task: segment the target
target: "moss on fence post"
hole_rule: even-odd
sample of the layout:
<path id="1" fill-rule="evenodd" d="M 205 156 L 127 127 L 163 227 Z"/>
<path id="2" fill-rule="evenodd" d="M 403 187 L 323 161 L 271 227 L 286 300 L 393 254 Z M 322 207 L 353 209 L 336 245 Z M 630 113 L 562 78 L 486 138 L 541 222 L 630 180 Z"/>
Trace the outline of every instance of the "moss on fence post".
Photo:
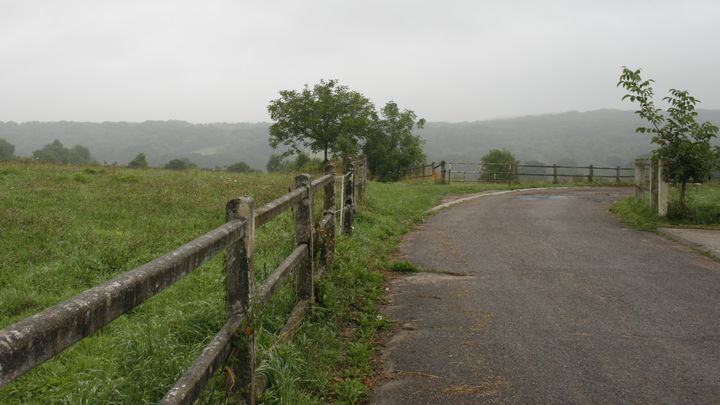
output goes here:
<path id="1" fill-rule="evenodd" d="M 255 336 L 253 326 L 246 323 L 252 320 L 250 314 L 252 306 L 251 299 L 251 293 L 254 289 L 255 204 L 253 197 L 242 197 L 228 202 L 226 206 L 226 221 L 239 220 L 244 221 L 245 232 L 243 237 L 228 246 L 225 264 L 226 306 L 228 319 L 239 313 L 246 313 L 245 327 L 240 327 L 236 334 L 228 363 L 235 377 L 235 382 L 229 389 L 230 393 L 237 395 L 247 404 L 255 404 L 254 380 L 255 366 Z"/>
<path id="2" fill-rule="evenodd" d="M 304 188 L 308 191 L 304 198 L 297 202 L 295 206 L 295 237 L 297 245 L 306 244 L 308 248 L 308 257 L 304 260 L 302 265 L 298 269 L 296 274 L 298 298 L 312 300 L 314 296 L 313 291 L 313 267 L 314 263 L 313 256 L 314 252 L 313 241 L 312 208 L 312 190 L 310 186 L 311 180 L 309 174 L 301 174 L 295 177 L 296 189 Z"/>

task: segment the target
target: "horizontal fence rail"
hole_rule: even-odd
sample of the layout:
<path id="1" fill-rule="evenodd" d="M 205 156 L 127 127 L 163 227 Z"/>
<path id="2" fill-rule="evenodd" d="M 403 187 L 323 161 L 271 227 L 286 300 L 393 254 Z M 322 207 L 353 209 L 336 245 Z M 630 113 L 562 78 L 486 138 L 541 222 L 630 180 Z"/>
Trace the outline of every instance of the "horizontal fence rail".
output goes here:
<path id="1" fill-rule="evenodd" d="M 442 161 L 438 164 L 433 163 L 410 168 L 405 171 L 404 179 L 412 179 L 432 177 L 445 184 L 455 181 L 466 182 L 470 181 L 506 183 L 518 182 L 523 178 L 544 178 L 557 184 L 560 178 L 579 178 L 589 182 L 599 179 L 614 179 L 617 184 L 634 178 L 634 168 L 598 166 L 543 165 L 531 164 L 507 163 L 450 162 Z"/>
<path id="2" fill-rule="evenodd" d="M 251 311 L 260 312 L 270 300 L 282 282 L 295 273 L 298 300 L 277 340 L 286 341 L 291 338 L 314 300 L 314 273 L 320 274 L 331 267 L 335 255 L 336 203 L 334 166 L 328 165 L 325 175 L 313 180 L 306 174 L 297 175 L 294 190 L 256 209 L 252 198 L 244 197 L 229 201 L 226 207 L 227 223 L 157 259 L 83 292 L 72 298 L 16 323 L 0 331 L 0 388 L 116 319 L 176 282 L 222 251 L 226 250 L 225 277 L 227 321 L 194 362 L 159 403 L 166 404 L 191 404 L 198 398 L 213 375 L 233 355 L 232 367 L 235 379 L 231 393 L 246 403 L 254 403 L 267 385 L 267 378 L 255 373 L 255 337 L 250 328 L 244 329 Z M 296 247 L 256 290 L 254 286 L 254 250 L 256 230 L 290 208 L 294 210 Z M 367 179 L 367 159 L 362 157 L 346 164 L 347 175 L 342 176 L 343 193 L 341 197 L 342 229 L 347 236 L 351 234 L 354 210 L 364 196 Z M 317 226 L 313 227 L 312 196 L 321 189 L 324 195 L 323 211 Z"/>
<path id="3" fill-rule="evenodd" d="M 161 257 L 80 294 L 75 297 L 10 326 L 0 332 L 0 387 L 59 353 L 74 343 L 91 334 L 187 275 L 244 234 L 244 223 L 240 221 L 231 221 Z"/>

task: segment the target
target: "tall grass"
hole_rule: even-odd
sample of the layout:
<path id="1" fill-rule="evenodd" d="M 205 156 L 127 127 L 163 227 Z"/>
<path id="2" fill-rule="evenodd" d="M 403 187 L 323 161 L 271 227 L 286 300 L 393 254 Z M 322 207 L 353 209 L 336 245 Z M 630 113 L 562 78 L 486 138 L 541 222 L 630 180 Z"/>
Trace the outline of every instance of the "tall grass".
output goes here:
<path id="1" fill-rule="evenodd" d="M 294 182 L 290 175 L 237 174 L 194 170 L 181 172 L 150 169 L 134 170 L 112 167 L 54 166 L 27 162 L 0 163 L 0 327 L 4 327 L 159 256 L 223 223 L 225 201 L 243 194 L 255 197 L 258 206 L 283 194 Z M 271 380 L 263 403 L 299 403 L 358 402 L 367 397 L 367 380 L 373 373 L 374 332 L 386 324 L 375 307 L 382 294 L 383 268 L 403 233 L 411 229 L 444 194 L 508 188 L 504 185 L 454 184 L 449 186 L 369 183 L 365 203 L 357 215 L 353 238 L 338 238 L 336 264 L 317 285 L 317 305 L 292 342 L 270 350 L 274 335 L 284 324 L 295 301 L 292 279 L 285 283 L 256 324 L 259 361 Z M 1 404 L 139 404 L 156 402 L 180 376 L 224 323 L 223 253 L 164 292 L 0 390 Z M 289 211 L 259 229 L 256 247 L 256 268 L 258 283 L 293 249 L 293 220 Z M 203 402 L 225 403 L 223 373 L 218 375 L 203 396 Z"/>
<path id="2" fill-rule="evenodd" d="M 634 197 L 629 197 L 619 202 L 611 208 L 611 211 L 618 215 L 621 220 L 638 229 L 645 230 L 653 230 L 661 226 L 676 226 L 720 229 L 720 183 L 707 183 L 701 185 L 689 186 L 687 197 L 687 208 L 684 212 L 680 211 L 678 201 L 678 191 L 676 187 L 671 187 L 668 198 L 668 213 L 666 217 L 660 217 L 651 211 L 645 199 L 639 200 Z"/>

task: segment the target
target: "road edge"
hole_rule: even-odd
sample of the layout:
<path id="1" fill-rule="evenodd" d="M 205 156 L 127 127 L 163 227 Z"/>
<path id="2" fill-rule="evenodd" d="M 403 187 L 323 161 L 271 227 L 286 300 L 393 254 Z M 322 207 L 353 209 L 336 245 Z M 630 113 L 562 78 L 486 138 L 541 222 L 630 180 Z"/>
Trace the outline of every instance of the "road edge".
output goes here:
<path id="1" fill-rule="evenodd" d="M 680 236 L 668 231 L 666 227 L 657 227 L 657 233 L 675 242 L 690 248 L 704 255 L 708 256 L 717 261 L 720 261 L 720 253 L 715 250 L 704 245 L 690 240 L 684 237 Z"/>
<path id="2" fill-rule="evenodd" d="M 509 190 L 493 191 L 489 191 L 472 194 L 463 198 L 438 205 L 426 211 L 425 214 L 432 214 L 459 204 L 477 199 L 478 198 L 488 196 L 492 196 L 525 191 L 536 190 L 543 190 L 562 189 L 577 188 L 581 189 L 586 188 L 593 188 L 591 187 L 579 187 L 559 186 L 557 187 L 549 187 L 527 188 Z"/>

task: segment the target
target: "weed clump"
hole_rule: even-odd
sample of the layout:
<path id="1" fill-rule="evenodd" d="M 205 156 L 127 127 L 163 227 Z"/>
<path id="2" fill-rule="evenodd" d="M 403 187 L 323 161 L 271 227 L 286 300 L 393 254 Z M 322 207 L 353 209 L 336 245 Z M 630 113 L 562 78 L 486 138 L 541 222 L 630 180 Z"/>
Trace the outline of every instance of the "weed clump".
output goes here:
<path id="1" fill-rule="evenodd" d="M 393 272 L 404 273 L 416 273 L 420 271 L 418 267 L 408 261 L 397 261 L 392 263 L 391 262 L 387 269 Z"/>

